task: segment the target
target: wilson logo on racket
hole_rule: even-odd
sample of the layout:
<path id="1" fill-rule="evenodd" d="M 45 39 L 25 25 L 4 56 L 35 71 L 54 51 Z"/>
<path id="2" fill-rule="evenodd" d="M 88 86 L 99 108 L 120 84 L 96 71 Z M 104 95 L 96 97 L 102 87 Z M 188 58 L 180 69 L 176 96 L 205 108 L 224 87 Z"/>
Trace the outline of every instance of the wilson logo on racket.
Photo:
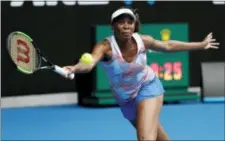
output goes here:
<path id="1" fill-rule="evenodd" d="M 36 47 L 32 38 L 26 34 L 22 32 L 18 31 L 14 31 L 16 32 L 11 32 L 8 37 L 7 48 L 9 54 L 12 60 L 16 66 L 19 71 L 25 74 L 32 74 L 40 70 L 51 70 L 65 77 L 72 79 L 74 79 L 74 73 L 70 73 L 64 69 L 54 64 L 47 59 L 46 58 L 41 52 L 39 48 Z"/>
<path id="2" fill-rule="evenodd" d="M 29 63 L 30 61 L 30 57 L 29 56 L 30 50 L 27 43 L 24 41 L 19 39 L 16 41 L 17 45 L 17 61 L 20 62 L 21 61 L 25 63 Z"/>

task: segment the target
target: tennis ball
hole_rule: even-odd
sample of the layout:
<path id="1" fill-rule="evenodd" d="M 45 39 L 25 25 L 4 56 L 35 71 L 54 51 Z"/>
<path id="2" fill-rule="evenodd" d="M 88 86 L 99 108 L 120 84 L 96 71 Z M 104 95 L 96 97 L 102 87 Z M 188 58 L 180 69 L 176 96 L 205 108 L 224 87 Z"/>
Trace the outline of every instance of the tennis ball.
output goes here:
<path id="1" fill-rule="evenodd" d="M 92 55 L 88 53 L 84 53 L 81 57 L 80 61 L 85 64 L 91 64 L 93 61 Z"/>

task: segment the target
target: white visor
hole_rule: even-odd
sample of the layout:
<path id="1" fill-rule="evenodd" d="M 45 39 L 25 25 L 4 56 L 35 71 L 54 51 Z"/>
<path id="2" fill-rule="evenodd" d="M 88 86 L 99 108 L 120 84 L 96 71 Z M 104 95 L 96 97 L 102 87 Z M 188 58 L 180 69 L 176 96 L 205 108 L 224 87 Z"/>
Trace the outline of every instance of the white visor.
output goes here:
<path id="1" fill-rule="evenodd" d="M 135 19 L 133 20 L 136 20 L 136 16 L 135 15 L 130 9 L 126 8 L 121 8 L 123 9 L 119 9 L 114 12 L 113 13 L 111 17 L 111 22 L 116 18 L 121 15 L 123 14 L 127 14 L 131 16 L 133 18 Z"/>

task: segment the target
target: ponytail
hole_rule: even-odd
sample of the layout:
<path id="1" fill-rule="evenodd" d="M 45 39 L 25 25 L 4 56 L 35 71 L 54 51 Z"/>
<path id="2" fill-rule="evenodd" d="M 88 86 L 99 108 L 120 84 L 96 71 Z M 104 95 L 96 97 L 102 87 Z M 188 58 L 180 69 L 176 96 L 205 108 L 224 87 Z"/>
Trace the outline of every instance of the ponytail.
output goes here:
<path id="1" fill-rule="evenodd" d="M 139 32 L 141 23 L 140 20 L 138 12 L 137 14 L 138 9 L 133 9 L 135 10 L 131 9 L 134 13 L 136 17 L 135 27 L 135 31 L 133 32 Z"/>

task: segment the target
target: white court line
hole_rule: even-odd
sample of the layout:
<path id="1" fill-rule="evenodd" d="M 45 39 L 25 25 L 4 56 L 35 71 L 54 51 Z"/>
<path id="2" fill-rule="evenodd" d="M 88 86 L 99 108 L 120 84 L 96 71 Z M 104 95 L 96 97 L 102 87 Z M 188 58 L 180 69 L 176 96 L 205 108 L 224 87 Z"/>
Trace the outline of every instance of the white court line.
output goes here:
<path id="1" fill-rule="evenodd" d="M 69 93 L 47 94 L 36 95 L 22 96 L 17 96 L 7 97 L 1 98 L 1 108 L 5 108 L 22 107 L 26 107 L 43 106 L 55 105 L 72 104 L 77 104 L 78 102 L 78 100 L 77 93 L 75 92 L 71 93 Z"/>
<path id="2" fill-rule="evenodd" d="M 78 102 L 77 92 L 71 92 L 69 93 L 62 93 L 54 94 L 56 93 L 50 94 L 33 95 L 25 96 L 19 96 L 5 97 L 1 98 L 1 108 L 6 108 L 21 107 L 25 107 L 44 106 L 54 105 L 73 104 L 77 104 Z M 188 89 L 189 90 L 187 91 L 200 93 L 200 87 L 192 87 Z"/>

